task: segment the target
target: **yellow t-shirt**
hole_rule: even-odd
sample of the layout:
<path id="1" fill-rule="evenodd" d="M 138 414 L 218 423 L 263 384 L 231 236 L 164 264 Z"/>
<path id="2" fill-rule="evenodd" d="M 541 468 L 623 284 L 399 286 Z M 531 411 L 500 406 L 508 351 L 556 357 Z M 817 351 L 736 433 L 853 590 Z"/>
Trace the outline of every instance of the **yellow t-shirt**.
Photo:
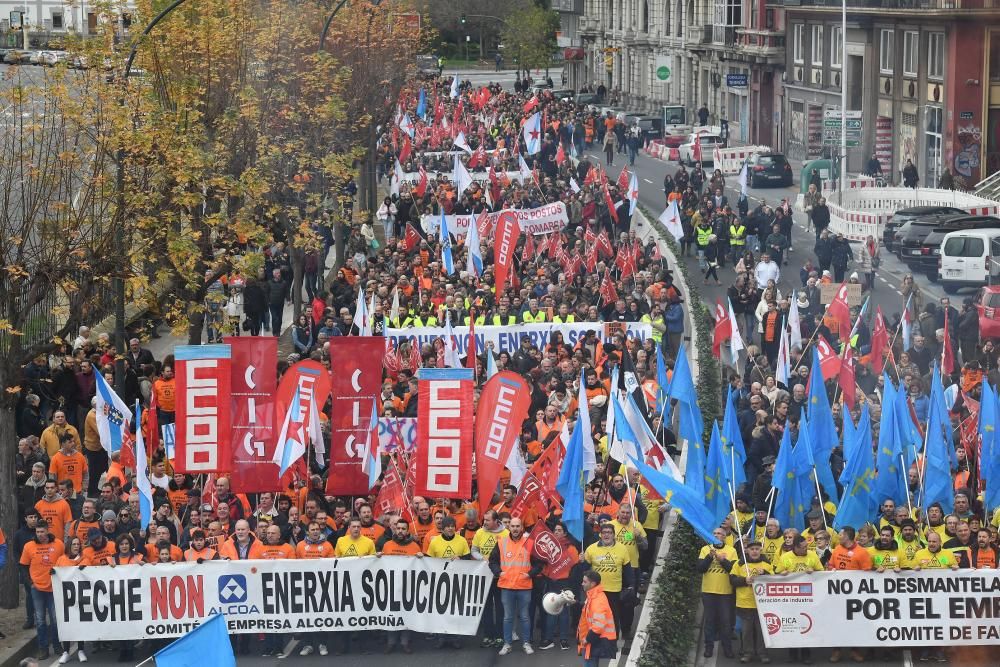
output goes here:
<path id="1" fill-rule="evenodd" d="M 630 557 L 630 563 L 633 568 L 638 567 L 639 561 L 639 550 L 636 541 L 637 536 L 647 537 L 645 530 L 637 520 L 623 525 L 614 520 L 610 524 L 614 526 L 617 542 L 626 548 Z"/>
<path id="2" fill-rule="evenodd" d="M 919 564 L 916 558 L 917 554 L 924 549 L 926 545 L 918 539 L 911 542 L 907 542 L 901 538 L 897 540 L 898 549 L 897 553 L 901 569 L 913 569 Z"/>
<path id="3" fill-rule="evenodd" d="M 784 542 L 783 536 L 780 536 L 773 538 L 764 537 L 759 540 L 762 544 L 762 554 L 772 565 L 776 565 L 776 560 L 781 554 L 781 549 Z"/>
<path id="4" fill-rule="evenodd" d="M 746 533 L 750 524 L 754 522 L 754 512 L 744 512 L 732 511 L 729 515 L 733 529 L 736 530 L 738 525 L 738 530 L 742 533 Z"/>
<path id="5" fill-rule="evenodd" d="M 775 573 L 793 573 L 822 571 L 825 569 L 815 552 L 811 550 L 804 556 L 798 556 L 792 551 L 788 551 L 781 555 L 775 567 Z"/>
<path id="6" fill-rule="evenodd" d="M 936 526 L 926 526 L 923 533 L 923 537 L 925 541 L 928 534 L 932 531 L 938 533 L 941 539 L 942 544 L 952 538 L 947 533 L 946 525 L 942 523 Z"/>
<path id="7" fill-rule="evenodd" d="M 484 560 L 488 560 L 499 539 L 509 534 L 509 532 L 506 528 L 498 533 L 494 533 L 489 531 L 483 527 L 480 527 L 475 534 L 472 542 L 472 546 L 478 548 Z"/>
<path id="8" fill-rule="evenodd" d="M 609 547 L 602 546 L 599 541 L 588 547 L 584 553 L 584 560 L 597 572 L 601 575 L 601 582 L 606 592 L 621 592 L 623 584 L 623 567 L 630 564 L 630 556 L 626 548 L 618 542 Z"/>
<path id="9" fill-rule="evenodd" d="M 926 548 L 916 552 L 915 559 L 922 569 L 948 569 L 959 564 L 954 554 L 950 550 L 941 549 L 937 554 L 933 554 Z"/>
<path id="10" fill-rule="evenodd" d="M 348 534 L 337 539 L 335 550 L 335 557 L 347 557 L 375 555 L 376 551 L 374 543 L 371 539 L 362 535 L 356 540 L 352 539 Z"/>
<path id="11" fill-rule="evenodd" d="M 661 516 L 659 509 L 665 502 L 659 498 L 651 498 L 649 493 L 641 494 L 641 501 L 647 509 L 647 517 L 642 527 L 648 530 L 657 530 L 660 528 Z"/>
<path id="12" fill-rule="evenodd" d="M 450 540 L 439 534 L 433 537 L 429 544 L 427 551 L 427 555 L 434 558 L 450 559 L 457 557 L 462 557 L 470 554 L 470 548 L 467 541 L 457 534 Z"/>
<path id="13" fill-rule="evenodd" d="M 872 547 L 866 548 L 871 558 L 873 565 L 877 570 L 880 567 L 890 570 L 895 569 L 897 566 L 902 567 L 900 563 L 900 554 L 902 553 L 898 548 L 893 550 L 885 550 Z"/>
<path id="14" fill-rule="evenodd" d="M 713 559 L 707 571 L 703 573 L 701 591 L 705 593 L 724 594 L 733 594 L 733 589 L 729 577 L 729 570 L 724 568 L 717 560 Z M 731 563 L 737 562 L 738 558 L 736 551 L 732 546 L 727 545 L 717 550 Z M 699 553 L 699 560 L 704 559 L 714 548 L 706 544 Z"/>
<path id="15" fill-rule="evenodd" d="M 808 545 L 812 548 L 816 546 L 815 541 L 815 532 L 808 528 L 802 532 L 802 536 L 807 540 Z M 829 545 L 831 550 L 839 545 L 839 537 L 836 531 L 832 529 L 826 531 L 830 536 L 830 543 Z"/>
<path id="16" fill-rule="evenodd" d="M 753 575 L 770 574 L 774 573 L 773 566 L 764 559 L 760 562 L 754 563 L 734 563 L 729 574 L 746 577 L 747 575 L 747 569 Z M 756 601 L 753 589 L 753 584 L 736 587 L 735 590 L 736 607 L 746 609 L 756 609 Z"/>

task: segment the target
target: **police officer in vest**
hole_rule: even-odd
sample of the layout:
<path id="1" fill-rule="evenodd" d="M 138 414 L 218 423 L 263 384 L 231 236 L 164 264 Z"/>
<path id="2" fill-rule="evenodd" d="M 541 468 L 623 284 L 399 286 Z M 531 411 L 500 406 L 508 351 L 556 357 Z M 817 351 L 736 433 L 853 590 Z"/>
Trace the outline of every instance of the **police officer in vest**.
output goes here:
<path id="1" fill-rule="evenodd" d="M 729 228 L 729 239 L 731 250 L 732 263 L 735 265 L 742 256 L 746 245 L 747 233 L 747 227 L 741 219 L 734 217 L 731 222 Z"/>

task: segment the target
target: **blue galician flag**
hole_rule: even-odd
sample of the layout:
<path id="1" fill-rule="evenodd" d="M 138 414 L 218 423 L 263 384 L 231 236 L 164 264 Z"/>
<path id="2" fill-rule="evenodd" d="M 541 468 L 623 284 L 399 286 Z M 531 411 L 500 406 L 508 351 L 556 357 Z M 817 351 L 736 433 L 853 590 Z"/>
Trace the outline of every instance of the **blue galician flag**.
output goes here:
<path id="1" fill-rule="evenodd" d="M 875 476 L 875 463 L 872 449 L 871 420 L 867 402 L 862 407 L 862 412 L 856 429 L 853 424 L 850 415 L 845 412 L 845 454 L 847 458 L 841 479 L 845 486 L 844 493 L 834 520 L 834 528 L 838 530 L 846 526 L 858 529 L 873 518 L 878 506 L 873 495 Z M 851 439 L 850 445 L 846 439 L 849 435 Z"/>
<path id="2" fill-rule="evenodd" d="M 455 271 L 452 255 L 452 244 L 450 235 L 447 224 L 447 218 L 442 207 L 439 231 L 439 239 L 442 250 L 442 258 L 445 270 L 448 275 L 452 275 Z"/>
<path id="3" fill-rule="evenodd" d="M 709 510 L 705 505 L 703 496 L 698 496 L 689 488 L 668 475 L 658 471 L 636 458 L 631 458 L 631 463 L 634 468 L 639 471 L 646 482 L 691 526 L 695 533 L 711 545 L 717 542 L 711 532 L 717 527 Z"/>
<path id="4" fill-rule="evenodd" d="M 808 450 L 803 452 L 803 456 L 807 456 L 815 470 L 816 479 L 831 501 L 836 504 L 839 500 L 838 488 L 835 481 L 830 463 L 830 451 L 820 451 L 813 439 L 815 437 L 810 418 L 809 420 L 804 413 L 800 421 L 799 439 L 795 448 L 804 447 Z M 814 495 L 810 491 L 809 496 Z"/>
<path id="5" fill-rule="evenodd" d="M 734 494 L 736 489 L 747 481 L 744 468 L 746 461 L 746 453 L 742 435 L 739 428 L 733 392 L 728 390 L 721 435 L 721 441 L 724 447 L 725 464 L 730 470 L 729 476 L 732 480 L 734 485 Z"/>
<path id="6" fill-rule="evenodd" d="M 680 403 L 679 424 L 679 436 L 689 442 L 689 446 L 701 448 L 701 442 L 704 429 L 704 424 L 701 412 L 697 400 L 697 395 L 694 384 L 683 343 L 678 351 L 673 375 L 667 391 L 668 397 L 676 400 Z"/>
<path id="7" fill-rule="evenodd" d="M 895 412 L 899 409 L 898 395 L 903 391 L 897 391 L 887 374 L 883 373 L 884 382 L 882 410 L 880 418 L 880 428 L 876 463 L 877 475 L 874 488 L 875 494 L 875 501 L 879 506 L 887 499 L 891 499 L 898 504 L 906 504 L 908 497 L 906 482 L 906 471 L 903 467 L 902 453 L 900 440 L 897 436 L 897 420 Z"/>
<path id="8" fill-rule="evenodd" d="M 951 428 L 951 421 L 942 421 L 942 412 L 944 412 L 944 399 L 936 362 L 935 362 L 930 397 L 930 406 L 927 427 L 925 461 L 922 496 L 920 506 L 927 507 L 936 502 L 940 504 L 946 516 L 954 511 L 954 491 L 952 481 L 950 460 L 947 450 L 947 445 L 942 430 Z M 934 407 L 936 402 L 941 404 L 941 410 Z"/>
<path id="9" fill-rule="evenodd" d="M 818 466 L 818 479 L 831 500 L 836 503 L 838 499 L 838 493 L 830 467 L 830 458 L 832 451 L 839 441 L 820 366 L 818 350 L 813 346 L 813 362 L 809 384 L 808 408 L 807 413 L 809 424 L 809 440 L 815 460 Z"/>
<path id="10" fill-rule="evenodd" d="M 661 346 L 656 345 L 657 371 L 657 391 L 656 412 L 663 415 L 664 422 L 669 421 L 669 397 L 668 399 L 669 383 L 666 371 L 666 365 Z"/>
<path id="11" fill-rule="evenodd" d="M 717 421 L 713 419 L 713 426 L 706 464 L 705 477 L 706 488 L 705 499 L 705 504 L 712 515 L 715 525 L 720 525 L 731 510 L 730 487 L 732 480 L 727 476 L 728 467 L 725 462 L 724 449 L 720 435 Z"/>
<path id="12" fill-rule="evenodd" d="M 154 654 L 157 667 L 194 667 L 198 666 L 225 667 L 237 667 L 232 646 L 229 639 L 225 614 L 218 613 L 210 616 L 196 628 Z"/>
<path id="13" fill-rule="evenodd" d="M 919 452 L 923 446 L 923 440 L 920 430 L 914 421 L 905 387 L 900 386 L 895 394 L 894 416 L 896 421 L 896 437 L 905 462 L 904 474 L 915 464 Z"/>

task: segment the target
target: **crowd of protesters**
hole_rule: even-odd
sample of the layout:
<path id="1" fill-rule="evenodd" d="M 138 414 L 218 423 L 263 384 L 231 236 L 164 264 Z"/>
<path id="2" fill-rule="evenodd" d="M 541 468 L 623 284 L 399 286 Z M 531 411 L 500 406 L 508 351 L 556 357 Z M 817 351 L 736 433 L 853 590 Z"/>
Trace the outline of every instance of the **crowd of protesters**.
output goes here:
<path id="1" fill-rule="evenodd" d="M 505 655 L 520 641 L 521 650 L 576 649 L 589 666 L 612 656 L 631 639 L 634 612 L 647 588 L 665 506 L 631 469 L 608 466 L 606 423 L 612 369 L 630 367 L 653 405 L 656 397 L 657 347 L 671 366 L 684 332 L 683 296 L 654 245 L 642 242 L 618 177 L 575 155 L 619 127 L 549 95 L 512 94 L 490 85 L 486 104 L 482 90 L 463 85 L 459 98 L 449 98 L 447 81 L 428 84 L 429 120 L 419 123 L 404 170 L 451 169 L 428 153 L 451 148 L 452 131 L 439 138 L 443 118 L 461 127 L 473 151 L 486 152 L 487 162 L 471 171 L 482 180 L 460 193 L 446 174 L 433 176 L 420 193 L 414 183 L 401 185 L 376 216 L 348 230 L 346 259 L 331 281 L 305 280 L 307 312 L 291 326 L 292 353 L 278 362 L 280 373 L 300 358 L 329 363 L 329 338 L 362 333 L 354 319 L 360 291 L 366 303 L 375 295 L 372 335 L 383 335 L 386 326 L 415 329 L 443 324 L 589 323 L 588 334 L 571 346 L 556 333 L 540 348 L 525 337 L 514 353 L 481 350 L 478 379 L 485 381 L 488 354 L 499 368 L 521 373 L 532 386 L 530 418 L 522 425 L 519 446 L 528 466 L 557 449 L 562 425 L 588 409 L 599 459 L 597 476 L 586 490 L 586 530 L 582 542 L 567 534 L 556 502 L 544 514 L 520 505 L 519 489 L 506 477 L 481 514 L 477 497 L 463 500 L 412 497 L 405 512 L 375 516 L 372 508 L 379 489 L 366 498 L 331 497 L 325 493 L 327 469 L 311 459 L 308 472 L 283 493 L 244 494 L 224 476 L 213 479 L 175 474 L 162 446 L 151 453 L 149 474 L 154 492 L 153 522 L 141 526 L 134 471 L 123 466 L 117 452 L 109 459 L 97 429 L 94 373 L 102 373 L 113 386 L 115 356 L 109 340 L 82 327 L 79 336 L 24 367 L 27 391 L 18 412 L 19 527 L 11 542 L 27 601 L 25 627 L 37 629 L 39 660 L 54 651 L 62 664 L 74 658 L 70 645 L 59 642 L 54 616 L 51 568 L 59 566 L 110 567 L 137 562 L 160 563 L 217 559 L 378 557 L 383 554 L 486 560 L 496 576 L 476 643 Z M 554 234 L 520 237 L 511 284 L 494 285 L 493 238 L 483 238 L 483 275 L 444 272 L 438 235 L 423 228 L 420 215 L 536 207 L 559 200 L 567 205 L 568 225 Z M 278 239 L 265 252 L 265 272 L 259 277 L 225 276 L 210 292 L 219 312 L 209 314 L 210 340 L 227 333 L 282 334 L 282 313 L 291 291 L 289 252 Z M 341 653 L 375 648 L 410 653 L 424 643 L 405 631 L 301 635 L 233 636 L 236 652 L 278 656 Z M 173 356 L 158 359 L 137 340 L 131 341 L 119 390 L 126 404 L 155 405 L 160 426 L 174 421 Z M 388 355 L 380 407 L 386 415 L 416 416 L 416 369 L 443 365 L 442 341 L 419 348 L 403 343 Z M 544 522 L 574 557 L 572 572 L 557 579 L 532 555 L 525 567 L 506 553 L 528 550 L 531 529 Z M 520 129 L 526 105 L 545 114 L 545 136 L 539 153 L 528 157 Z M 76 658 L 83 662 L 90 651 L 117 650 L 120 660 L 132 660 L 135 642 L 108 643 L 97 640 L 76 645 Z M 579 603 L 554 616 L 541 611 L 542 595 L 571 589 Z M 667 450 L 675 452 L 676 437 L 649 409 L 653 428 Z M 382 137 L 388 161 L 404 157 L 398 130 Z M 624 335 L 622 323 L 648 323 L 651 333 L 643 342 Z M 531 178 L 511 179 L 504 172 L 517 170 L 517 153 L 532 169 Z M 464 270 L 466 249 L 460 239 L 453 243 L 454 265 Z M 426 636 L 438 646 L 462 646 L 460 637 Z M 417 119 L 415 90 L 402 101 L 405 112 Z M 586 383 L 587 405 L 576 404 L 581 375 Z M 317 253 L 313 269 L 321 273 L 326 253 Z M 385 236 L 372 233 L 375 219 L 384 222 Z"/>

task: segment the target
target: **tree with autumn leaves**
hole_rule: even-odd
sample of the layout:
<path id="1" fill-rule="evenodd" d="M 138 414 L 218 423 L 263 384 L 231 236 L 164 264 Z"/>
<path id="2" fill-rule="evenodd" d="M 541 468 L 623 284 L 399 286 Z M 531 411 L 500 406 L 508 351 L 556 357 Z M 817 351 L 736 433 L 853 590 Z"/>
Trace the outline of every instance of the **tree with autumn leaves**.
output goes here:
<path id="1" fill-rule="evenodd" d="M 69 48 L 86 63 L 105 64 L 87 69 L 9 70 L 0 88 L 0 103 L 10 114 L 0 129 L 0 252 L 4 253 L 0 287 L 0 385 L 3 389 L 0 422 L 0 526 L 10 536 L 16 527 L 15 413 L 28 389 L 22 370 L 36 355 L 49 353 L 81 325 L 95 325 L 111 315 L 112 283 L 117 277 L 125 281 L 130 313 L 152 308 L 193 343 L 200 343 L 207 289 L 218 277 L 237 271 L 252 277 L 263 268 L 260 250 L 279 238 L 290 248 L 297 287 L 301 286 L 304 254 L 320 246 L 320 225 L 328 225 L 344 238 L 337 199 L 345 180 L 374 171 L 374 129 L 391 121 L 399 91 L 413 71 L 411 55 L 420 51 L 420 37 L 392 18 L 410 10 L 404 1 L 350 0 L 335 18 L 322 51 L 318 39 L 331 8 L 321 3 L 262 0 L 202 0 L 178 7 L 139 44 L 133 77 L 120 77 L 131 41 L 164 4 L 142 0 L 132 20 L 134 32 L 115 49 L 112 20 L 98 22 L 99 29 L 110 31 L 91 41 L 69 40 Z M 0 589 L 5 605 L 17 605 L 16 568 L 7 568 Z M 117 188 L 117 174 L 124 176 L 124 188 Z"/>

